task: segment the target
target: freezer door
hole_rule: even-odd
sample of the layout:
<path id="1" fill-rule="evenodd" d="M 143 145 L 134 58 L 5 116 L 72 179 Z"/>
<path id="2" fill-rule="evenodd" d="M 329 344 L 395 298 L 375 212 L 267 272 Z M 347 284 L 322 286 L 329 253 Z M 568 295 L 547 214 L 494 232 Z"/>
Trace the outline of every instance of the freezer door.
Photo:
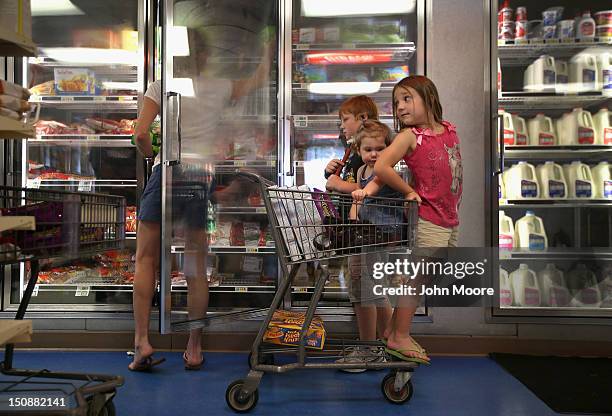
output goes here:
<path id="1" fill-rule="evenodd" d="M 274 0 L 167 1 L 163 10 L 162 75 L 162 96 L 163 144 L 161 164 L 153 170 L 153 179 L 160 176 L 162 190 L 161 329 L 165 332 L 205 325 L 201 320 L 209 313 L 268 305 L 274 293 L 277 273 L 272 240 L 266 238 L 267 217 L 258 187 L 238 174 L 243 170 L 259 174 L 277 184 L 277 151 L 278 147 L 276 58 L 278 54 L 278 2 Z"/>

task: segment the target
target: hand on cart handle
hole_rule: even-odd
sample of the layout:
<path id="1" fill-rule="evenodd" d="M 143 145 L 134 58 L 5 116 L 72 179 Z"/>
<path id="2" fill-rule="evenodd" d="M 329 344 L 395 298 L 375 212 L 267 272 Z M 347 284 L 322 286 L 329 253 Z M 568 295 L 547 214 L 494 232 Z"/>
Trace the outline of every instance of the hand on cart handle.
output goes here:
<path id="1" fill-rule="evenodd" d="M 365 198 L 369 196 L 366 190 L 364 189 L 357 189 L 351 193 L 352 199 L 353 197 L 354 202 L 358 203 L 363 201 Z"/>
<path id="2" fill-rule="evenodd" d="M 416 191 L 412 190 L 405 195 L 405 199 L 410 201 L 414 200 L 419 204 L 417 205 L 421 205 L 422 201 L 421 197 L 420 197 Z"/>

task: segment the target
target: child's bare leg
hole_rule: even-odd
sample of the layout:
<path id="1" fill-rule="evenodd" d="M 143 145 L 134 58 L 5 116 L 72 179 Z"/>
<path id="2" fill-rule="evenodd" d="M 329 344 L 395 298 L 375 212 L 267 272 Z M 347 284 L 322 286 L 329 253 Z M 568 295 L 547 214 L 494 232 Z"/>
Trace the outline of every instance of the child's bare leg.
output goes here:
<path id="1" fill-rule="evenodd" d="M 362 341 L 374 341 L 376 338 L 377 312 L 377 308 L 372 304 L 367 304 L 355 303 L 354 308 L 357 320 L 359 335 L 359 339 Z"/>
<path id="2" fill-rule="evenodd" d="M 389 300 L 385 300 L 383 306 L 377 306 L 377 333 L 378 337 L 384 339 L 388 338 L 391 332 L 392 327 L 392 323 L 393 309 L 388 301 Z"/>

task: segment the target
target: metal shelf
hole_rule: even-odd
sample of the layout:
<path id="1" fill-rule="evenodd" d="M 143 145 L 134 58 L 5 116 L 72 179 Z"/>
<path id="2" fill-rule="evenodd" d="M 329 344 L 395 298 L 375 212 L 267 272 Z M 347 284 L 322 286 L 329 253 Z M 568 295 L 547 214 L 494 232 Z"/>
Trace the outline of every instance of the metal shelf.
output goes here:
<path id="1" fill-rule="evenodd" d="M 4 116 L 0 116 L 0 139 L 22 139 L 34 137 L 36 133 L 33 125 L 24 123 Z"/>
<path id="2" fill-rule="evenodd" d="M 292 49 L 294 53 L 303 53 L 327 51 L 344 52 L 348 53 L 355 52 L 360 52 L 362 53 L 370 51 L 374 53 L 379 54 L 386 51 L 391 53 L 386 62 L 377 62 L 374 60 L 368 62 L 367 56 L 363 56 L 354 63 L 349 59 L 343 60 L 336 62 L 332 59 L 326 63 L 332 65 L 336 63 L 344 65 L 374 65 L 398 63 L 405 63 L 412 58 L 416 50 L 415 44 L 411 41 L 406 43 L 332 43 L 310 44 L 293 44 Z"/>
<path id="3" fill-rule="evenodd" d="M 35 287 L 33 296 L 37 296 L 39 292 L 75 292 L 75 297 L 85 297 L 91 292 L 132 292 L 133 288 L 132 284 L 103 283 L 101 278 L 99 283 L 90 282 L 78 283 L 63 283 L 59 284 L 47 283 L 49 284 L 38 283 Z"/>
<path id="4" fill-rule="evenodd" d="M 225 161 L 220 161 L 215 164 L 215 167 L 275 167 L 277 162 L 276 160 L 227 160 Z"/>
<path id="5" fill-rule="evenodd" d="M 46 145 L 50 144 L 63 145 L 86 145 L 92 147 L 136 147 L 131 142 L 131 135 L 114 135 L 92 134 L 68 134 L 66 135 L 36 135 L 36 139 L 32 139 L 28 140 L 28 144 L 35 145 Z"/>
<path id="6" fill-rule="evenodd" d="M 315 99 L 323 100 L 332 98 L 339 99 L 356 94 L 356 92 L 338 93 L 325 93 L 323 94 L 313 93 L 308 90 L 311 85 L 322 85 L 327 83 L 292 83 L 292 87 L 293 95 L 298 98 Z M 390 95 L 396 82 L 374 81 L 370 81 L 369 84 L 379 83 L 380 87 L 377 91 L 371 92 L 367 92 L 368 95 L 374 98 L 388 98 Z M 351 82 L 344 82 L 346 83 L 338 82 L 341 84 L 363 84 L 365 83 Z M 366 94 L 365 90 L 362 94 Z"/>
<path id="7" fill-rule="evenodd" d="M 348 287 L 331 286 L 325 286 L 322 293 L 327 293 L 348 294 Z M 290 291 L 294 294 L 302 294 L 306 293 L 310 294 L 314 293 L 314 286 L 293 286 Z"/>
<path id="8" fill-rule="evenodd" d="M 94 188 L 115 188 L 119 187 L 124 188 L 137 188 L 137 180 L 119 180 L 97 179 L 42 179 L 44 180 L 36 179 L 29 179 L 28 178 L 26 188 L 37 189 L 43 187 L 77 187 L 79 192 L 86 192 L 90 191 Z"/>
<path id="9" fill-rule="evenodd" d="M 250 246 L 209 246 L 209 253 L 228 254 L 276 254 L 276 247 Z M 171 246 L 171 253 L 176 254 L 183 254 L 186 246 L 177 244 Z"/>
<path id="10" fill-rule="evenodd" d="M 52 106 L 61 109 L 95 109 L 93 110 L 108 109 L 137 110 L 138 100 L 138 96 L 100 96 L 72 95 L 31 95 L 29 102 L 34 103 L 39 103 L 43 106 Z"/>
<path id="11" fill-rule="evenodd" d="M 550 248 L 546 250 L 533 251 L 518 249 L 513 249 L 512 251 L 501 249 L 500 248 L 499 255 L 500 260 L 572 260 L 576 259 L 581 260 L 600 260 L 604 259 L 608 260 L 612 259 L 612 253 L 609 248 L 571 248 L 567 249 L 557 248 Z"/>
<path id="12" fill-rule="evenodd" d="M 218 286 L 209 286 L 209 292 L 214 293 L 268 293 L 272 294 L 276 292 L 276 286 L 272 285 L 256 284 L 258 285 L 250 284 L 248 282 L 243 285 L 230 285 L 222 284 Z M 187 292 L 189 288 L 185 285 L 178 285 L 172 284 L 172 292 Z"/>
<path id="13" fill-rule="evenodd" d="M 302 43 L 292 44 L 292 49 L 298 51 L 323 50 L 341 49 L 348 50 L 358 50 L 369 49 L 373 50 L 388 49 L 409 49 L 416 50 L 414 42 L 390 43 L 365 43 L 337 42 L 333 43 Z"/>
<path id="14" fill-rule="evenodd" d="M 0 27 L 0 56 L 12 56 L 16 57 L 27 56 L 32 56 L 36 55 L 37 51 L 36 45 L 32 41 L 32 40 L 16 33 L 7 30 Z"/>
<path id="15" fill-rule="evenodd" d="M 555 94 L 519 92 L 514 95 L 509 95 L 509 93 L 503 93 L 501 98 L 499 98 L 498 103 L 499 107 L 507 111 L 515 111 L 528 110 L 541 112 L 543 110 L 570 110 L 577 107 L 582 107 L 587 108 L 603 104 L 612 98 L 606 97 L 600 94 L 596 95 L 591 94 L 587 95 L 555 95 Z"/>
<path id="16" fill-rule="evenodd" d="M 248 215 L 259 214 L 266 215 L 267 213 L 265 206 L 250 206 L 228 207 L 230 206 L 225 207 L 221 207 L 217 206 L 216 213 L 222 215 Z"/>
<path id="17" fill-rule="evenodd" d="M 612 38 L 597 38 L 592 41 L 586 41 L 578 39 L 565 39 L 561 40 L 557 39 L 539 40 L 498 41 L 498 55 L 503 66 L 527 66 L 540 56 L 544 54 L 551 55 L 558 58 L 569 58 L 580 52 L 585 50 L 586 48 L 605 47 L 612 45 Z"/>
<path id="18" fill-rule="evenodd" d="M 514 208 L 518 209 L 523 208 L 543 208 L 547 209 L 558 208 L 587 208 L 608 207 L 612 207 L 612 200 L 600 199 L 587 199 L 583 200 L 577 199 L 558 199 L 554 200 L 550 199 L 535 199 L 523 200 L 500 200 L 500 204 L 499 207 L 505 209 L 510 209 Z"/>
<path id="19" fill-rule="evenodd" d="M 293 115 L 292 118 L 294 127 L 298 130 L 306 131 L 333 132 L 338 133 L 339 131 L 340 121 L 337 115 Z M 385 123 L 391 128 L 393 128 L 393 119 L 392 115 L 384 115 L 379 117 L 380 121 Z"/>
<path id="20" fill-rule="evenodd" d="M 136 240 L 136 232 L 127 232 L 126 230 L 125 235 L 125 239 L 128 240 Z"/>
<path id="21" fill-rule="evenodd" d="M 505 159 L 514 160 L 538 159 L 545 160 L 569 160 L 596 159 L 609 160 L 612 156 L 612 145 L 578 145 L 576 146 L 505 146 L 505 150 L 504 155 Z"/>

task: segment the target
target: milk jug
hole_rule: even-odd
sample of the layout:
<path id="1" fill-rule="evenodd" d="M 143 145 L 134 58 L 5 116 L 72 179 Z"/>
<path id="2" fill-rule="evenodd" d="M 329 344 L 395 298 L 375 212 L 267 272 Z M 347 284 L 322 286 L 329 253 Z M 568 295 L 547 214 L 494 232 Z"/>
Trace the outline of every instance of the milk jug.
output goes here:
<path id="1" fill-rule="evenodd" d="M 553 123 L 551 118 L 546 116 L 542 113 L 540 113 L 528 121 L 528 132 L 530 141 L 529 144 L 533 146 L 557 145 L 557 139 Z"/>
<path id="2" fill-rule="evenodd" d="M 529 269 L 529 267 L 525 264 L 520 264 L 518 269 L 510 274 L 510 280 L 512 284 L 515 305 L 520 306 L 526 306 L 533 307 L 540 306 L 541 302 L 541 297 L 539 285 L 535 272 Z"/>
<path id="3" fill-rule="evenodd" d="M 522 161 L 504 172 L 504 181 L 507 199 L 514 199 L 535 198 L 539 198 L 539 190 L 535 168 L 534 166 L 526 162 Z"/>
<path id="4" fill-rule="evenodd" d="M 577 265 L 575 269 L 571 270 L 566 277 L 568 288 L 573 297 L 571 301 L 571 306 L 582 306 L 580 307 L 598 306 L 601 302 L 601 295 L 599 286 L 595 274 L 585 266 L 587 265 L 581 263 Z"/>
<path id="5" fill-rule="evenodd" d="M 597 70 L 597 61 L 594 55 L 584 53 L 580 53 L 571 58 L 569 65 L 569 78 L 570 92 L 575 92 L 575 93 L 591 91 L 597 91 L 597 87 L 600 82 L 599 79 L 599 74 Z"/>
<path id="6" fill-rule="evenodd" d="M 500 199 L 504 199 L 506 198 L 505 185 L 503 179 L 503 175 L 499 175 L 497 176 L 498 180 L 498 198 Z"/>
<path id="7" fill-rule="evenodd" d="M 505 212 L 500 210 L 499 213 L 499 247 L 502 249 L 512 249 L 514 246 L 514 227 L 513 223 L 512 218 L 505 215 Z"/>
<path id="8" fill-rule="evenodd" d="M 565 175 L 566 182 L 568 186 L 568 198 L 592 198 L 593 194 L 593 187 L 592 174 L 589 166 L 578 161 L 573 162 L 563 166 Z"/>
<path id="9" fill-rule="evenodd" d="M 570 302 L 571 296 L 565 282 L 563 272 L 557 269 L 554 264 L 548 263 L 545 268 L 538 273 L 538 280 L 541 296 L 542 306 L 559 307 L 567 306 Z"/>
<path id="10" fill-rule="evenodd" d="M 602 161 L 591 169 L 593 182 L 593 197 L 600 199 L 612 199 L 612 177 L 611 170 L 612 166 L 606 161 Z"/>
<path id="11" fill-rule="evenodd" d="M 515 135 L 515 145 L 529 145 L 528 130 L 526 124 L 525 119 L 517 115 L 512 115 L 514 127 Z"/>
<path id="12" fill-rule="evenodd" d="M 568 92 L 569 82 L 569 71 L 568 62 L 561 60 L 555 60 L 556 80 L 555 92 L 560 94 Z"/>
<path id="13" fill-rule="evenodd" d="M 598 72 L 600 79 L 600 84 L 598 84 L 602 87 L 597 89 L 601 89 L 603 95 L 608 97 L 612 97 L 612 52 L 605 52 L 598 55 L 597 60 L 597 64 Z"/>
<path id="14" fill-rule="evenodd" d="M 610 122 L 610 118 L 611 112 L 606 108 L 601 108 L 593 117 L 593 122 L 595 133 L 595 144 L 602 145 L 608 145 L 612 144 L 612 126 Z"/>
<path id="15" fill-rule="evenodd" d="M 565 180 L 563 169 L 561 166 L 551 161 L 548 161 L 543 164 L 536 167 L 540 188 L 540 195 L 542 198 L 561 199 L 567 198 L 567 184 Z"/>
<path id="16" fill-rule="evenodd" d="M 595 144 L 595 131 L 591 113 L 580 108 L 576 108 L 570 113 L 564 114 L 557 124 L 558 141 L 559 145 L 572 145 Z"/>
<path id="17" fill-rule="evenodd" d="M 500 297 L 500 307 L 507 307 L 512 306 L 513 302 L 514 302 L 511 282 L 507 271 L 501 268 L 500 269 L 500 289 L 499 293 Z"/>
<path id="18" fill-rule="evenodd" d="M 545 250 L 548 246 L 548 241 L 542 219 L 538 217 L 531 211 L 526 211 L 526 215 L 517 221 L 515 225 L 515 232 L 514 243 L 515 247 L 523 248 L 531 250 Z"/>
<path id="19" fill-rule="evenodd" d="M 554 92 L 555 90 L 556 77 L 555 60 L 552 56 L 542 55 L 537 60 L 530 64 L 524 74 L 524 88 L 527 91 L 542 92 Z"/>

